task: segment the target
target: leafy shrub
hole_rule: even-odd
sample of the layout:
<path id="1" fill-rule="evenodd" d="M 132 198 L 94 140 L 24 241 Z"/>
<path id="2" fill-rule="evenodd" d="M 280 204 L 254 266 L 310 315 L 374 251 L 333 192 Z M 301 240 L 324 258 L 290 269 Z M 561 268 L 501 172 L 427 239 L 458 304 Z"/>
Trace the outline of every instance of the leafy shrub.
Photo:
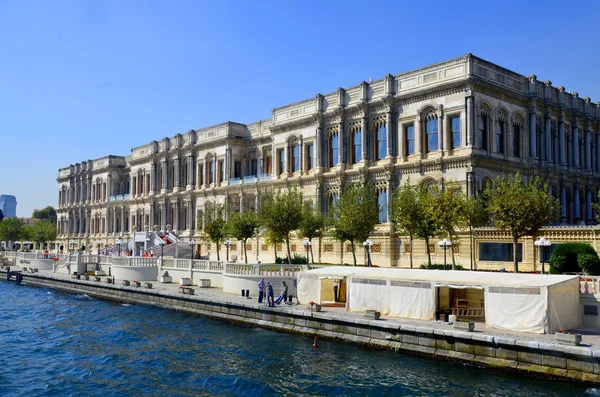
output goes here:
<path id="1" fill-rule="evenodd" d="M 558 274 L 570 272 L 586 272 L 592 275 L 600 275 L 600 259 L 594 248 L 590 244 L 586 243 L 577 242 L 575 243 L 566 243 L 560 244 L 555 248 L 549 261 L 550 269 L 550 274 Z"/>
<path id="2" fill-rule="evenodd" d="M 422 263 L 420 266 L 421 269 L 436 270 L 444 270 L 444 265 L 442 264 L 433 263 L 430 265 L 426 263 Z M 456 264 L 454 268 L 456 270 L 467 270 L 462 265 L 458 264 Z M 452 270 L 452 263 L 447 263 L 446 266 L 446 270 Z"/>
<path id="3" fill-rule="evenodd" d="M 291 264 L 306 264 L 307 260 L 306 256 L 295 254 L 294 253 L 291 259 Z M 287 257 L 277 257 L 275 264 L 288 264 L 288 262 Z"/>

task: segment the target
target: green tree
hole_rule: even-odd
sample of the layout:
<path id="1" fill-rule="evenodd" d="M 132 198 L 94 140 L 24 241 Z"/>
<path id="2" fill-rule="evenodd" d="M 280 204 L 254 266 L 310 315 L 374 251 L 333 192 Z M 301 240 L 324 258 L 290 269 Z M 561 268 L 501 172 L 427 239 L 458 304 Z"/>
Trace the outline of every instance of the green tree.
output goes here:
<path id="1" fill-rule="evenodd" d="M 299 231 L 301 236 L 311 242 L 310 251 L 313 265 L 314 263 L 314 257 L 312 245 L 312 241 L 313 239 L 322 237 L 323 235 L 327 220 L 327 216 L 316 209 L 311 208 L 309 204 L 305 203 L 303 210 L 302 220 L 300 224 Z"/>
<path id="2" fill-rule="evenodd" d="M 343 244 L 347 239 L 351 242 L 354 264 L 355 267 L 357 263 L 355 251 L 355 243 L 362 244 L 370 235 L 373 232 L 378 221 L 379 214 L 379 210 L 374 192 L 369 183 L 363 186 L 356 184 L 346 186 L 339 199 L 335 204 L 332 213 L 332 218 L 331 223 L 333 227 L 332 236 Z"/>
<path id="3" fill-rule="evenodd" d="M 277 253 L 277 245 L 282 243 L 285 241 L 284 238 L 281 238 L 276 235 L 273 235 L 271 231 L 270 230 L 265 228 L 263 233 L 262 234 L 265 239 L 265 240 L 268 245 L 272 245 L 274 249 L 274 263 L 277 263 L 278 258 Z"/>
<path id="4" fill-rule="evenodd" d="M 392 222 L 394 223 L 399 233 L 409 236 L 410 251 L 409 256 L 410 264 L 410 268 L 413 268 L 413 240 L 417 230 L 417 226 L 421 215 L 421 208 L 419 204 L 419 193 L 420 185 L 410 185 L 410 180 L 409 178 L 403 186 L 398 186 L 394 191 L 390 208 Z"/>
<path id="5" fill-rule="evenodd" d="M 462 228 L 466 226 L 465 219 L 463 213 L 462 206 L 464 202 L 464 195 L 460 186 L 454 182 L 446 182 L 443 189 L 440 189 L 436 186 L 432 187 L 431 192 L 433 199 L 432 207 L 433 215 L 437 222 L 439 229 L 440 237 L 447 237 L 453 244 L 457 244 L 460 240 L 456 232 L 457 228 Z M 454 270 L 456 265 L 454 251 L 451 249 L 452 263 L 452 270 Z"/>
<path id="6" fill-rule="evenodd" d="M 32 216 L 34 218 L 41 220 L 45 220 L 55 224 L 57 223 L 57 214 L 55 209 L 51 206 L 48 206 L 40 210 L 34 210 Z"/>
<path id="7" fill-rule="evenodd" d="M 480 227 L 486 225 L 488 221 L 488 210 L 485 204 L 484 195 L 465 197 L 463 194 L 462 198 L 463 200 L 460 206 L 461 208 L 463 218 L 469 230 L 470 254 L 470 270 L 473 270 L 474 264 L 474 253 L 473 249 L 474 243 L 473 232 L 474 228 Z"/>
<path id="8" fill-rule="evenodd" d="M 273 241 L 285 241 L 286 243 L 288 264 L 291 264 L 290 237 L 290 233 L 299 228 L 302 218 L 302 212 L 303 200 L 302 193 L 294 189 L 283 192 L 281 191 L 274 192 L 270 191 L 265 192 L 261 198 L 260 213 L 260 220 L 262 225 L 268 230 L 268 234 Z"/>
<path id="9" fill-rule="evenodd" d="M 518 272 L 517 246 L 519 238 L 527 236 L 535 237 L 540 229 L 549 221 L 559 207 L 558 200 L 548 194 L 548 183 L 542 184 L 539 178 L 530 178 L 527 183 L 518 172 L 513 178 L 498 177 L 493 185 L 486 187 L 485 194 L 492 223 L 499 229 L 507 231 L 512 235 L 513 245 L 514 273 Z"/>
<path id="10" fill-rule="evenodd" d="M 55 240 L 57 235 L 57 230 L 55 224 L 49 221 L 38 221 L 32 226 L 30 239 L 34 242 L 38 243 L 40 246 L 46 242 Z"/>
<path id="11" fill-rule="evenodd" d="M 0 240 L 8 243 L 9 241 L 14 242 L 18 241 L 23 238 L 24 233 L 25 225 L 22 221 L 17 218 L 8 218 L 0 223 Z"/>
<path id="12" fill-rule="evenodd" d="M 420 215 L 416 225 L 416 236 L 425 240 L 426 249 L 428 257 L 428 265 L 431 266 L 431 254 L 429 248 L 430 242 L 432 238 L 440 234 L 442 229 L 439 221 L 437 217 L 439 212 L 438 208 L 438 202 L 437 197 L 440 191 L 436 186 L 426 186 L 421 183 L 418 190 L 419 198 Z"/>
<path id="13" fill-rule="evenodd" d="M 258 215 L 253 210 L 249 210 L 242 213 L 235 212 L 229 216 L 226 229 L 227 234 L 243 242 L 243 248 L 245 263 L 248 263 L 246 246 L 247 240 L 256 236 L 260 224 Z"/>
<path id="14" fill-rule="evenodd" d="M 221 204 L 209 204 L 203 216 L 203 219 L 199 219 L 199 223 L 204 222 L 204 233 L 208 236 L 210 240 L 216 244 L 217 260 L 220 260 L 219 247 L 220 249 L 220 242 L 225 238 L 225 227 L 226 223 L 225 218 L 225 206 Z"/>

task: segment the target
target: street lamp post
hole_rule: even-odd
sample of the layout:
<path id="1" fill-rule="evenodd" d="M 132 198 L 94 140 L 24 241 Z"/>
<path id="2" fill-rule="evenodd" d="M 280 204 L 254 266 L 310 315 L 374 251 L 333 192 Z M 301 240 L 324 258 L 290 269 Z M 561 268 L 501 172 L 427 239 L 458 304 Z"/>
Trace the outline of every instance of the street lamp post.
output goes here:
<path id="1" fill-rule="evenodd" d="M 306 260 L 307 266 L 309 263 L 309 250 L 312 244 L 312 242 L 308 240 L 307 239 L 304 243 L 304 244 L 306 251 Z"/>
<path id="2" fill-rule="evenodd" d="M 120 256 L 121 250 L 121 243 L 122 243 L 121 239 L 117 239 L 116 238 L 115 243 L 117 246 L 118 252 L 118 256 Z"/>
<path id="3" fill-rule="evenodd" d="M 164 249 L 165 244 L 166 246 L 166 242 L 161 238 L 159 241 L 159 242 L 161 246 L 161 263 L 162 261 Z"/>
<path id="4" fill-rule="evenodd" d="M 444 238 L 444 239 L 438 242 L 438 245 L 443 248 L 444 252 L 444 270 L 446 270 L 446 250 L 447 248 L 452 246 L 452 242 L 446 238 Z M 455 268 L 451 269 L 454 270 L 454 269 Z"/>
<path id="5" fill-rule="evenodd" d="M 228 238 L 227 240 L 225 240 L 224 244 L 226 247 L 226 261 L 229 262 L 229 248 L 231 244 L 231 242 Z"/>
<path id="6" fill-rule="evenodd" d="M 367 239 L 367 240 L 363 242 L 363 246 L 365 247 L 367 254 L 368 263 L 367 261 L 367 267 L 371 267 L 372 265 L 370 253 L 371 247 L 373 246 L 373 242 L 372 241 Z"/>
<path id="7" fill-rule="evenodd" d="M 195 259 L 194 258 L 195 244 L 196 244 L 195 240 L 191 239 L 193 240 L 190 240 L 190 244 L 192 249 L 191 252 L 191 260 Z"/>
<path id="8" fill-rule="evenodd" d="M 540 248 L 540 254 L 542 261 L 542 267 L 541 274 L 545 274 L 545 266 L 544 247 L 548 247 L 551 246 L 551 241 L 542 237 L 534 242 L 535 246 Z"/>

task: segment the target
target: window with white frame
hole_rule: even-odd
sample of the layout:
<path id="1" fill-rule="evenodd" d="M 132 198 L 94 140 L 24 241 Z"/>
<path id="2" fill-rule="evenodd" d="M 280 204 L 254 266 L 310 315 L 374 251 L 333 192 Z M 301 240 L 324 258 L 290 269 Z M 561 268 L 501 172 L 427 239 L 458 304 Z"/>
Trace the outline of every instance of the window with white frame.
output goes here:
<path id="1" fill-rule="evenodd" d="M 438 144 L 438 120 L 437 116 L 428 116 L 426 123 L 426 142 L 427 152 L 437 151 L 439 147 Z"/>

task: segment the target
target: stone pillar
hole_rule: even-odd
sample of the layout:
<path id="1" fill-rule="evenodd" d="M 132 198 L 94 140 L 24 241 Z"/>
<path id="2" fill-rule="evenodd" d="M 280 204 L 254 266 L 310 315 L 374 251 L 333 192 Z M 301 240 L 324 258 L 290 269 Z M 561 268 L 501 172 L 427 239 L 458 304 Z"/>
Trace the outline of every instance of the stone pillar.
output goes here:
<path id="1" fill-rule="evenodd" d="M 343 115 L 342 115 L 338 124 L 338 165 L 344 163 L 345 142 L 344 131 L 344 120 Z"/>
<path id="2" fill-rule="evenodd" d="M 123 207 L 121 207 L 121 214 L 120 225 L 120 229 L 121 233 L 123 233 L 128 232 L 124 229 L 126 229 L 125 224 L 126 224 L 125 219 L 125 208 Z"/>
<path id="3" fill-rule="evenodd" d="M 228 181 L 230 177 L 231 171 L 232 153 L 232 149 L 231 149 L 228 144 L 226 148 L 225 158 L 225 162 L 224 167 L 225 165 L 224 174 L 224 181 Z"/>
<path id="4" fill-rule="evenodd" d="M 162 165 L 161 163 L 162 171 L 161 169 L 162 177 L 162 181 L 161 188 L 164 193 L 168 188 L 168 163 L 166 158 L 162 160 Z"/>
<path id="5" fill-rule="evenodd" d="M 552 160 L 552 148 L 551 141 L 552 137 L 551 128 L 551 114 L 549 111 L 546 115 L 545 124 L 545 160 L 549 162 L 553 161 Z"/>
<path id="6" fill-rule="evenodd" d="M 154 203 L 150 203 L 149 214 L 149 221 L 147 226 L 147 230 L 149 231 L 154 230 L 153 228 L 156 223 L 155 216 L 155 208 Z"/>
<path id="7" fill-rule="evenodd" d="M 566 221 L 567 211 L 566 188 L 565 183 L 561 181 L 560 190 L 560 207 L 561 205 L 560 213 L 560 217 L 565 219 Z"/>
<path id="8" fill-rule="evenodd" d="M 444 124 L 444 119 L 442 110 L 441 109 L 436 112 L 437 113 L 438 127 L 438 149 L 441 153 L 442 152 L 447 148 L 445 144 L 444 135 L 445 131 Z"/>
<path id="9" fill-rule="evenodd" d="M 586 217 L 585 221 L 587 225 L 589 221 L 590 222 L 593 221 L 592 210 L 592 205 L 593 201 L 592 196 L 592 186 L 587 184 L 586 189 Z"/>
<path id="10" fill-rule="evenodd" d="M 414 127 L 414 136 L 415 152 L 414 154 L 420 157 L 420 156 L 422 152 L 422 146 L 421 125 L 421 116 L 422 115 L 418 114 L 415 120 Z"/>
<path id="11" fill-rule="evenodd" d="M 92 185 L 92 177 L 90 176 L 88 180 L 87 199 L 88 202 L 91 202 L 92 197 L 92 193 L 91 189 Z"/>
<path id="12" fill-rule="evenodd" d="M 244 212 L 243 198 L 243 194 L 241 191 L 239 194 L 239 212 L 242 213 Z"/>
<path id="13" fill-rule="evenodd" d="M 466 127 L 467 125 L 466 132 L 466 146 L 474 146 L 474 135 L 475 131 L 474 124 L 474 116 L 473 118 L 474 113 L 473 108 L 474 108 L 473 101 L 473 97 L 469 95 L 466 99 L 466 116 L 467 120 Z"/>
<path id="14" fill-rule="evenodd" d="M 150 183 L 150 194 L 152 195 L 156 193 L 156 182 L 157 176 L 156 167 L 156 163 L 154 160 L 151 164 Z"/>
<path id="15" fill-rule="evenodd" d="M 204 186 L 208 186 L 209 182 L 209 173 L 208 160 L 206 156 L 204 159 L 203 174 L 204 172 Z"/>
<path id="16" fill-rule="evenodd" d="M 392 109 L 391 106 L 388 110 L 387 108 L 386 117 L 386 158 L 388 158 L 392 156 L 392 142 L 393 122 L 393 118 Z"/>
<path id="17" fill-rule="evenodd" d="M 180 207 L 179 201 L 176 201 L 174 204 L 174 209 L 175 215 L 174 213 L 173 228 L 174 232 L 177 233 L 179 230 Z"/>
<path id="18" fill-rule="evenodd" d="M 470 197 L 474 197 L 475 193 L 474 175 L 473 172 L 467 172 L 467 196 Z"/>
<path id="19" fill-rule="evenodd" d="M 180 186 L 180 158 L 178 157 L 177 156 L 174 160 L 174 189 L 178 189 Z"/>
<path id="20" fill-rule="evenodd" d="M 316 137 L 314 150 L 315 162 L 315 167 L 323 167 L 321 154 L 322 150 L 323 128 L 323 121 L 319 118 L 316 122 Z M 273 164 L 273 159 L 272 162 Z"/>
<path id="21" fill-rule="evenodd" d="M 161 229 L 162 231 L 166 231 L 166 223 L 167 213 L 166 203 L 161 203 L 160 206 L 161 216 L 160 223 Z"/>
<path id="22" fill-rule="evenodd" d="M 107 234 L 109 233 L 109 216 L 110 212 L 109 209 L 107 209 L 105 214 L 104 223 L 104 233 Z"/>
<path id="23" fill-rule="evenodd" d="M 91 212 L 92 211 L 88 210 L 86 212 L 86 233 L 89 235 L 91 232 Z"/>
<path id="24" fill-rule="evenodd" d="M 560 155 L 559 161 L 560 165 L 566 165 L 566 150 L 567 144 L 565 134 L 564 120 L 564 116 L 560 118 L 559 125 L 559 157 Z"/>
<path id="25" fill-rule="evenodd" d="M 195 165 L 193 153 L 189 152 L 187 158 L 187 172 L 188 176 L 187 181 L 187 189 L 189 190 L 193 190 L 194 180 L 193 175 L 194 177 L 194 163 Z"/>
<path id="26" fill-rule="evenodd" d="M 537 123 L 536 114 L 536 107 L 537 106 L 533 105 L 530 111 L 530 126 L 529 130 L 530 134 L 530 154 L 531 158 L 538 159 L 537 148 L 537 132 L 536 127 Z"/>
<path id="27" fill-rule="evenodd" d="M 573 148 L 573 165 L 575 168 L 579 168 L 580 164 L 579 153 L 579 130 L 577 122 L 573 127 L 572 150 Z"/>
<path id="28" fill-rule="evenodd" d="M 587 170 L 591 170 L 592 168 L 592 157 L 591 144 L 592 146 L 591 139 L 591 134 L 589 130 L 585 130 L 584 135 L 585 133 L 585 146 L 584 150 L 585 158 L 585 169 Z"/>
<path id="29" fill-rule="evenodd" d="M 597 131 L 595 136 L 596 142 L 595 150 L 596 156 L 595 160 L 596 166 L 596 172 L 600 172 L 600 135 L 599 131 Z"/>
<path id="30" fill-rule="evenodd" d="M 582 219 L 581 215 L 580 202 L 580 196 L 579 185 L 576 184 L 574 187 L 574 199 L 573 197 L 574 205 L 574 218 L 581 220 Z"/>
<path id="31" fill-rule="evenodd" d="M 368 159 L 368 136 L 369 132 L 368 123 L 368 111 L 366 111 L 362 114 L 361 123 L 361 160 L 366 162 Z"/>

